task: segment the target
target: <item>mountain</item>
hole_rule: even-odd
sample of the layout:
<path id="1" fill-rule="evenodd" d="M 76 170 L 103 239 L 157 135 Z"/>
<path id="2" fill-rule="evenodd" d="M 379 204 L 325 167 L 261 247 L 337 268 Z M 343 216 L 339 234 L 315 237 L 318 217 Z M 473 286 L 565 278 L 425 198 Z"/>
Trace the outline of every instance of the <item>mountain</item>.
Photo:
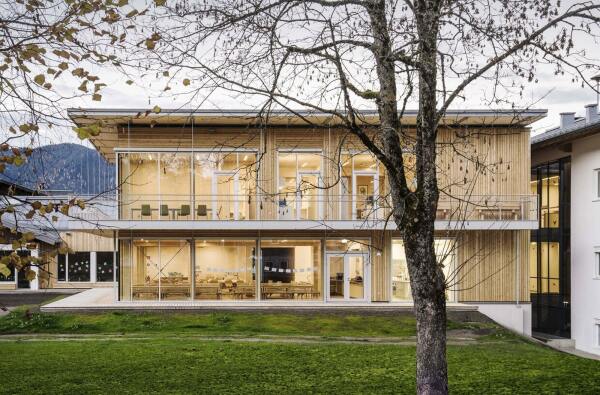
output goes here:
<path id="1" fill-rule="evenodd" d="M 0 174 L 0 179 L 19 184 L 29 188 L 44 191 L 59 191 L 63 193 L 86 194 L 97 194 L 111 190 L 115 184 L 115 167 L 104 159 L 97 151 L 81 145 L 68 143 L 43 146 L 35 149 L 24 165 L 18 167 L 11 165 L 7 166 L 3 174 Z"/>

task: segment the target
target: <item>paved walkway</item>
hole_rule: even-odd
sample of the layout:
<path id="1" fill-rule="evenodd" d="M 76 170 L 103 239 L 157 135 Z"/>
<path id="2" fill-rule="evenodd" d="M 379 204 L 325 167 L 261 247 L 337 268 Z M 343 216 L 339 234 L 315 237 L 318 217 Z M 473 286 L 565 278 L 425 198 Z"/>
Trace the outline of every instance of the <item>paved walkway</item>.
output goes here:
<path id="1" fill-rule="evenodd" d="M 273 300 L 265 301 L 177 301 L 149 301 L 121 302 L 115 301 L 115 289 L 97 288 L 87 290 L 78 294 L 67 297 L 41 307 L 41 311 L 46 312 L 73 311 L 133 310 L 196 310 L 200 311 L 223 310 L 275 310 L 279 309 L 290 310 L 341 310 L 345 311 L 352 310 L 403 311 L 412 312 L 413 307 L 412 303 L 341 302 L 305 301 L 292 301 L 288 300 L 278 301 Z M 448 311 L 469 312 L 477 312 L 477 306 L 454 303 L 448 305 Z"/>

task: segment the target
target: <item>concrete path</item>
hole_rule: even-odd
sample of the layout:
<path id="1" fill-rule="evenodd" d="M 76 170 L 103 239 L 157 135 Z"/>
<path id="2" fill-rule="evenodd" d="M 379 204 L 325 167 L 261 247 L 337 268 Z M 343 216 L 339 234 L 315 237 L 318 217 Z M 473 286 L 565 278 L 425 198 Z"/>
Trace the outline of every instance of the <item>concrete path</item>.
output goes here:
<path id="1" fill-rule="evenodd" d="M 220 310 L 241 310 L 245 311 L 268 310 L 320 311 L 327 310 L 354 311 L 358 310 L 385 311 L 396 312 L 400 311 L 413 312 L 413 303 L 361 302 L 338 302 L 275 300 L 263 301 L 236 300 L 226 301 L 222 300 L 154 301 L 115 302 L 115 290 L 106 288 L 94 288 L 40 307 L 42 312 L 61 312 L 127 310 L 156 311 L 165 310 L 213 311 Z M 447 306 L 449 312 L 474 313 L 478 311 L 477 306 L 452 303 Z"/>

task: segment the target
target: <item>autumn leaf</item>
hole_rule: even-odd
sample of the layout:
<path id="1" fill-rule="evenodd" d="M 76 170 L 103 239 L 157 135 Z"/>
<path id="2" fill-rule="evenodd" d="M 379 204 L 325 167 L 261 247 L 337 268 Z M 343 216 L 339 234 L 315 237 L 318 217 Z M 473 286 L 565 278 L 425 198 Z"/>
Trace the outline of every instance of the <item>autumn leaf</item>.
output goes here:
<path id="1" fill-rule="evenodd" d="M 0 263 L 0 274 L 1 274 L 5 277 L 7 277 L 11 275 L 12 273 L 11 271 L 6 264 L 2 263 Z"/>
<path id="2" fill-rule="evenodd" d="M 157 105 L 155 105 L 152 110 L 152 112 L 156 113 L 157 114 L 161 112 L 161 108 Z"/>
<path id="3" fill-rule="evenodd" d="M 126 84 L 131 85 L 132 85 L 134 81 L 130 80 L 128 80 L 127 79 Z"/>
<path id="4" fill-rule="evenodd" d="M 147 49 L 151 50 L 155 48 L 155 41 L 154 41 L 150 39 L 146 39 L 145 42 L 145 46 L 146 44 Z"/>
<path id="5" fill-rule="evenodd" d="M 43 85 L 45 82 L 45 76 L 43 74 L 39 74 L 34 77 L 34 82 L 39 85 Z"/>
<path id="6" fill-rule="evenodd" d="M 100 101 L 102 100 L 102 96 L 101 94 L 95 93 L 94 95 L 93 93 L 92 100 L 95 101 Z"/>
<path id="7" fill-rule="evenodd" d="M 157 6 L 164 6 L 166 4 L 166 0 L 155 0 L 156 7 Z"/>
<path id="8" fill-rule="evenodd" d="M 188 78 L 185 78 L 183 81 L 183 85 L 185 86 L 189 86 L 191 82 L 190 81 Z"/>

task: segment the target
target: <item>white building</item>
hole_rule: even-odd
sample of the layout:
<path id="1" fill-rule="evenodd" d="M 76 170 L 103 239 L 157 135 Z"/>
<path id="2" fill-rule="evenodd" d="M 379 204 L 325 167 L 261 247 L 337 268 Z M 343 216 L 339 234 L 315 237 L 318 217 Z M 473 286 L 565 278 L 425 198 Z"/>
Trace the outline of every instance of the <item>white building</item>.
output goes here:
<path id="1" fill-rule="evenodd" d="M 576 117 L 574 112 L 562 113 L 560 126 L 532 138 L 532 186 L 540 195 L 540 229 L 532 232 L 530 252 L 530 288 L 532 293 L 533 331 L 564 337 L 571 337 L 575 342 L 575 347 L 580 350 L 600 355 L 600 121 L 597 104 L 585 106 L 585 117 Z"/>

